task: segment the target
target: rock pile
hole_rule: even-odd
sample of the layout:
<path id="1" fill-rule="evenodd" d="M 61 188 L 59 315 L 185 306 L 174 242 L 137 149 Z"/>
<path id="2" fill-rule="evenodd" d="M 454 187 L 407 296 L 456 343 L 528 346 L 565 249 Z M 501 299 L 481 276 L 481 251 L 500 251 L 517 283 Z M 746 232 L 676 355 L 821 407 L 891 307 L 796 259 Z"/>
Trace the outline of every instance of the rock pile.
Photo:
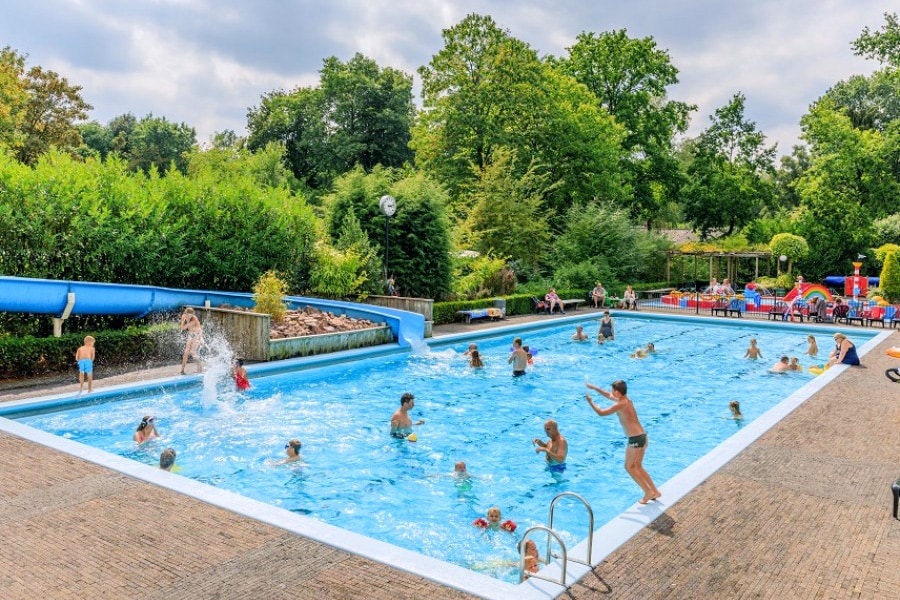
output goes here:
<path id="1" fill-rule="evenodd" d="M 280 323 L 272 322 L 270 339 L 278 339 L 359 330 L 377 327 L 377 324 L 365 319 L 359 319 L 318 310 L 312 307 L 307 307 L 300 311 L 289 311 Z"/>

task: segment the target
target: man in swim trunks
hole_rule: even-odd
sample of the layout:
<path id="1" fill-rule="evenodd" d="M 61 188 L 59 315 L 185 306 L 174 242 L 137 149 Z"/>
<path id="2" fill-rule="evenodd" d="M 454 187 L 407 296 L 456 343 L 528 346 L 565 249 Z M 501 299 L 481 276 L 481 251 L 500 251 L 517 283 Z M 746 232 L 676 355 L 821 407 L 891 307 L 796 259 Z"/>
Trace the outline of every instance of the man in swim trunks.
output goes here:
<path id="1" fill-rule="evenodd" d="M 627 395 L 627 383 L 622 380 L 618 380 L 611 385 L 613 391 L 609 392 L 586 382 L 587 387 L 594 390 L 614 402 L 611 406 L 602 409 L 595 405 L 589 393 L 585 394 L 588 403 L 599 416 L 607 416 L 615 413 L 618 417 L 628 440 L 626 448 L 625 463 L 626 470 L 632 478 L 641 488 L 644 492 L 644 496 L 638 503 L 645 504 L 662 496 L 649 474 L 643 469 L 642 462 L 646 449 L 647 435 L 638 418 L 633 403 Z"/>
<path id="2" fill-rule="evenodd" d="M 549 419 L 545 422 L 544 429 L 549 438 L 547 443 L 538 438 L 533 439 L 533 444 L 537 446 L 535 449 L 536 453 L 544 452 L 548 467 L 551 471 L 558 472 L 564 471 L 566 467 L 565 462 L 568 450 L 567 439 L 559 433 L 557 421 Z"/>
<path id="3" fill-rule="evenodd" d="M 91 336 L 84 337 L 84 344 L 76 350 L 75 358 L 78 364 L 79 370 L 79 394 L 83 393 L 84 380 L 86 375 L 88 383 L 88 393 L 92 392 L 93 366 L 93 362 L 95 358 L 95 347 L 94 349 L 95 339 Z"/>
<path id="4" fill-rule="evenodd" d="M 203 365 L 197 354 L 203 342 L 203 336 L 201 323 L 195 314 L 193 308 L 187 307 L 181 317 L 180 324 L 181 331 L 187 331 L 187 339 L 183 354 L 180 374 L 184 375 L 187 362 L 189 358 L 193 356 L 197 363 L 197 373 L 201 372 Z"/>
<path id="5" fill-rule="evenodd" d="M 516 337 L 513 342 L 513 351 L 509 357 L 507 362 L 513 364 L 513 376 L 517 377 L 525 375 L 528 362 L 528 353 L 522 348 L 522 338 Z"/>
<path id="6" fill-rule="evenodd" d="M 407 438 L 412 432 L 412 427 L 424 424 L 425 420 L 420 420 L 415 423 L 412 422 L 409 412 L 414 406 L 414 398 L 413 394 L 407 392 L 402 395 L 400 408 L 394 413 L 391 419 L 391 427 L 390 432 L 393 437 L 400 438 Z"/>

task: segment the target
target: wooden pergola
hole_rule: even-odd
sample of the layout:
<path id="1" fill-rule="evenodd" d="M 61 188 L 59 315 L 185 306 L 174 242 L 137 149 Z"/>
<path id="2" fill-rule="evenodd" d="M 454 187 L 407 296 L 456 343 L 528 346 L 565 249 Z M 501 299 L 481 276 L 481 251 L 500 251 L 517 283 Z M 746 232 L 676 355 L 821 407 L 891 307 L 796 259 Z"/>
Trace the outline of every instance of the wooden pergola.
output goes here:
<path id="1" fill-rule="evenodd" d="M 694 260 L 694 280 L 698 280 L 698 261 L 706 258 L 709 262 L 709 277 L 718 277 L 728 278 L 732 281 L 736 281 L 737 265 L 738 259 L 753 259 L 755 263 L 754 280 L 759 278 L 759 258 L 772 258 L 771 252 L 754 252 L 750 251 L 738 252 L 692 251 L 666 251 L 666 271 L 667 285 L 671 284 L 671 261 L 673 256 L 678 256 L 682 258 L 692 256 Z M 682 259 L 682 281 L 685 280 L 684 263 Z M 725 258 L 725 270 L 722 274 L 722 262 Z"/>

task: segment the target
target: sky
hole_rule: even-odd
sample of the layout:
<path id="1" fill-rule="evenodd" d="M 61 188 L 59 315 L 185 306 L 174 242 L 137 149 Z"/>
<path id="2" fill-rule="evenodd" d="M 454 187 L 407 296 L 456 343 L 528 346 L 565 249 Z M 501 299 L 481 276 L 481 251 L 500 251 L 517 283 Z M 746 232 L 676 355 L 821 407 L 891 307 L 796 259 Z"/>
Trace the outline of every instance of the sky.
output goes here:
<path id="1" fill-rule="evenodd" d="M 669 98 L 697 105 L 687 136 L 695 136 L 710 124 L 709 116 L 739 92 L 747 97 L 746 114 L 784 155 L 800 140 L 800 120 L 810 105 L 834 84 L 855 74 L 869 75 L 879 63 L 854 56 L 850 44 L 866 26 L 875 31 L 884 25 L 884 12 L 900 10 L 899 0 L 630 0 L 327 0 L 5 0 L 0 18 L 0 43 L 28 56 L 27 65 L 52 69 L 82 89 L 82 97 L 94 107 L 89 118 L 104 124 L 129 111 L 138 118 L 149 114 L 194 127 L 202 145 L 216 132 L 229 129 L 246 136 L 246 114 L 269 92 L 317 85 L 323 60 L 332 55 L 345 62 L 358 51 L 384 67 L 393 67 L 414 76 L 415 102 L 420 105 L 418 67 L 427 64 L 443 46 L 442 32 L 472 13 L 488 15 L 509 34 L 529 44 L 540 55 L 564 56 L 579 33 L 626 29 L 631 37 L 652 37 L 679 71 L 679 83 L 669 88 Z"/>

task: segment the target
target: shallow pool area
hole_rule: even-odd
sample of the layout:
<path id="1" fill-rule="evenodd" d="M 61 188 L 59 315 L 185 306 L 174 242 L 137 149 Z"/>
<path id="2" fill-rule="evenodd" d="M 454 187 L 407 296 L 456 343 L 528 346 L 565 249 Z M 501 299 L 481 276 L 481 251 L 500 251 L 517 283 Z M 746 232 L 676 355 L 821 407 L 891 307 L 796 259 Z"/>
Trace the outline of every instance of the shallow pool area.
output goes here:
<path id="1" fill-rule="evenodd" d="M 501 332 L 499 337 L 478 339 L 488 367 L 479 372 L 469 369 L 462 355 L 468 339 L 438 340 L 429 354 L 384 356 L 283 375 L 253 377 L 254 388 L 246 395 L 233 394 L 223 381 L 214 402 L 204 402 L 199 385 L 18 418 L 23 423 L 146 465 L 155 465 L 162 447 L 176 447 L 181 475 L 253 498 L 292 512 L 507 581 L 517 581 L 514 561 L 516 534 L 482 532 L 470 523 L 495 504 L 523 530 L 533 524 L 546 524 L 549 501 L 561 491 L 575 491 L 590 501 L 599 524 L 609 521 L 632 506 L 641 493 L 622 468 L 624 437 L 616 418 L 598 418 L 584 402 L 585 379 L 607 388 L 613 379 L 625 379 L 651 441 L 644 464 L 660 486 L 731 437 L 756 425 L 754 420 L 810 384 L 826 381 L 806 374 L 773 375 L 767 370 L 780 353 L 799 357 L 806 347 L 806 330 L 753 323 L 738 328 L 731 322 L 629 316 L 617 319 L 617 341 L 602 345 L 569 341 L 575 325 L 581 323 L 593 338 L 597 322 L 572 318 L 557 327 Z M 549 472 L 531 444 L 547 418 L 555 418 L 571 444 L 567 470 L 561 474 Z M 405 390 L 417 395 L 413 417 L 426 419 L 415 444 L 387 436 L 387 422 Z M 525 378 L 512 379 L 506 360 L 513 335 L 520 335 L 537 351 L 534 368 Z M 163 438 L 137 450 L 130 436 L 142 414 L 156 414 Z M 586 536 L 584 513 L 576 509 L 562 513 L 559 528 L 568 546 L 576 545 Z M 283 444 L 294 436 L 304 441 L 302 465 L 272 465 L 283 456 Z M 766 359 L 754 362 L 742 358 L 750 337 L 756 337 Z M 654 341 L 659 352 L 643 360 L 629 358 L 635 347 Z M 449 476 L 456 460 L 466 460 L 472 475 L 467 481 Z M 738 398 L 746 419 L 742 424 L 728 418 L 728 401 Z M 828 335 L 817 329 L 824 352 Z M 863 346 L 861 330 L 854 337 Z"/>

